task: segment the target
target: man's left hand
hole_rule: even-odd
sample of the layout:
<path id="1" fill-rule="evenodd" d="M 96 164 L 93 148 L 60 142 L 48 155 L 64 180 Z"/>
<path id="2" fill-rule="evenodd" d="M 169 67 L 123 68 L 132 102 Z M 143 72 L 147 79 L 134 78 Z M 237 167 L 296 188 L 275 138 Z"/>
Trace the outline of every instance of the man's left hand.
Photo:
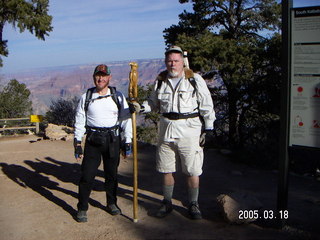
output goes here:
<path id="1" fill-rule="evenodd" d="M 130 143 L 124 143 L 123 147 L 122 148 L 122 154 L 124 157 L 125 158 L 131 155 L 132 155 L 132 144 Z"/>
<path id="2" fill-rule="evenodd" d="M 204 147 L 206 142 L 207 142 L 207 143 L 212 141 L 214 137 L 214 135 L 213 130 L 205 130 L 201 133 L 200 138 L 200 143 L 199 143 L 201 147 Z"/>

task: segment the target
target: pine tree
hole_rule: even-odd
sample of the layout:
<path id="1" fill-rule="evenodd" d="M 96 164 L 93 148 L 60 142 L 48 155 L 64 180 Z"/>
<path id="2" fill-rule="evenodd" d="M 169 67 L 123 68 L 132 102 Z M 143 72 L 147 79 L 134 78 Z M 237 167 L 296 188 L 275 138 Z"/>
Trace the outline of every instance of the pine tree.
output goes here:
<path id="1" fill-rule="evenodd" d="M 26 0 L 0 0 L 0 55 L 4 56 L 8 56 L 9 52 L 7 48 L 7 42 L 9 41 L 3 39 L 3 30 L 6 23 L 13 26 L 15 28 L 19 28 L 20 33 L 26 30 L 35 35 L 39 40 L 45 40 L 46 35 L 53 30 L 53 27 L 51 26 L 52 16 L 48 15 L 49 0 L 34 0 L 30 1 Z M 2 66 L 2 61 L 0 57 L 0 66 Z"/>
<path id="2" fill-rule="evenodd" d="M 17 80 L 13 79 L 5 86 L 4 87 L 2 91 L 0 91 L 0 118 L 14 118 L 25 117 L 29 115 L 32 111 L 32 103 L 30 99 L 29 98 L 31 94 L 29 89 L 27 89 L 26 85 L 22 83 L 19 83 Z"/>
<path id="3" fill-rule="evenodd" d="M 164 30 L 164 36 L 167 45 L 176 44 L 187 50 L 191 68 L 202 73 L 209 71 L 216 70 L 223 81 L 226 94 L 224 100 L 227 106 L 226 112 L 221 113 L 228 116 L 225 122 L 228 126 L 228 133 L 229 143 L 233 148 L 241 147 L 255 139 L 264 139 L 265 135 L 259 129 L 267 129 L 267 125 L 275 119 L 274 114 L 278 114 L 279 104 L 275 103 L 279 101 L 280 73 L 280 34 L 276 31 L 280 30 L 281 5 L 274 0 L 256 0 L 252 1 L 244 0 L 179 0 L 180 3 L 193 2 L 193 12 L 184 12 L 179 15 L 179 23 Z"/>

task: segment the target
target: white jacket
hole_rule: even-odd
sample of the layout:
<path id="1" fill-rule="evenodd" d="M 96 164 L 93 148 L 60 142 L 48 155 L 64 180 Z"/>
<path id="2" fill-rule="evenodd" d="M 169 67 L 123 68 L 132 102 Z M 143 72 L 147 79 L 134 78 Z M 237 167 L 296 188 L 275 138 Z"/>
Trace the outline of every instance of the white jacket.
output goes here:
<path id="1" fill-rule="evenodd" d="M 102 98 L 94 101 L 89 104 L 87 112 L 87 120 L 84 108 L 85 105 L 86 93 L 81 96 L 76 113 L 75 120 L 75 138 L 80 142 L 86 131 L 86 124 L 90 127 L 104 127 L 108 128 L 117 125 L 119 125 L 123 133 L 124 138 L 126 143 L 130 143 L 132 136 L 132 123 L 127 101 L 126 100 L 123 94 L 117 91 L 116 94 L 119 100 L 121 107 L 119 111 L 117 106 L 112 97 Z M 99 94 L 95 92 L 92 95 L 92 99 L 98 98 Z M 110 89 L 108 89 L 107 95 L 111 95 Z"/>
<path id="2" fill-rule="evenodd" d="M 199 113 L 202 117 L 204 121 L 204 128 L 208 130 L 213 129 L 213 125 L 216 118 L 212 98 L 205 81 L 199 74 L 194 73 L 194 77 L 196 82 L 197 88 L 196 92 L 193 96 L 194 88 L 186 77 L 182 78 L 174 90 L 168 78 L 163 81 L 159 90 L 157 90 L 158 80 L 156 80 L 153 90 L 149 99 L 142 104 L 145 109 L 145 112 L 155 111 L 159 111 L 161 115 L 159 127 L 159 140 L 167 141 L 171 141 L 176 138 L 195 137 L 199 137 L 201 133 L 202 124 L 199 117 L 175 120 L 171 120 L 162 116 L 162 113 L 168 113 L 172 112 L 179 113 Z"/>

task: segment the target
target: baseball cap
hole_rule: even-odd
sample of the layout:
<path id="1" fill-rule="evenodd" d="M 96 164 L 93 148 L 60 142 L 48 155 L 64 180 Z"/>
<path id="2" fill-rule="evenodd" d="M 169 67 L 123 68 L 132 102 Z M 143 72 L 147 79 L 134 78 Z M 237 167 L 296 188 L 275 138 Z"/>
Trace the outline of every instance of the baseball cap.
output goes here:
<path id="1" fill-rule="evenodd" d="M 111 73 L 111 72 L 108 66 L 103 64 L 101 64 L 97 66 L 94 71 L 93 75 L 95 75 L 100 72 L 106 74 L 106 75 L 110 75 Z"/>
<path id="2" fill-rule="evenodd" d="M 182 49 L 178 46 L 172 45 L 174 46 L 170 46 L 169 49 L 168 47 L 165 53 L 165 55 L 166 55 L 172 52 L 175 52 L 183 54 L 183 53 Z"/>

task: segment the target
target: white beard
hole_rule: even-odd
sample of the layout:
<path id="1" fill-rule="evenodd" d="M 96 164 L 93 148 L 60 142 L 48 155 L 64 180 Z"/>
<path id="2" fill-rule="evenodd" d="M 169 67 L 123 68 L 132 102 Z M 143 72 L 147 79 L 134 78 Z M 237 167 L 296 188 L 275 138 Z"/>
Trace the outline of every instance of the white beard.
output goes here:
<path id="1" fill-rule="evenodd" d="M 175 78 L 179 77 L 179 72 L 175 71 L 169 71 L 168 73 L 170 77 Z"/>

